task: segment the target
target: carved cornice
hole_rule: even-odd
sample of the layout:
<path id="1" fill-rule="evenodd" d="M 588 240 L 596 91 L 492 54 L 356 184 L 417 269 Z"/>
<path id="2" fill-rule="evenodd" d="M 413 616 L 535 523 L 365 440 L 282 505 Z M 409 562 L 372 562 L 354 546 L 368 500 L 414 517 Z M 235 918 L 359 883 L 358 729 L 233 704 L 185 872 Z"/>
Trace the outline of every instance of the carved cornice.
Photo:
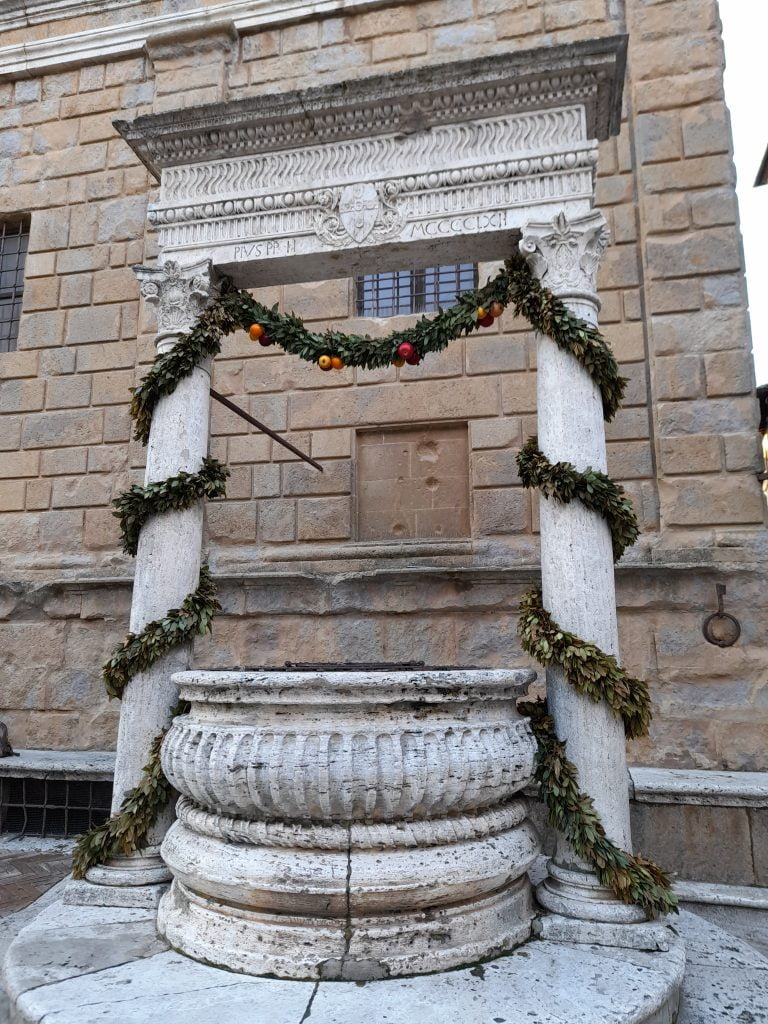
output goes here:
<path id="1" fill-rule="evenodd" d="M 162 176 L 162 200 L 169 204 L 194 198 L 220 198 L 253 193 L 274 183 L 285 190 L 315 187 L 319 181 L 333 180 L 338 183 L 398 175 L 406 166 L 411 173 L 432 172 L 442 167 L 450 167 L 453 175 L 451 183 L 458 184 L 462 168 L 508 159 L 511 154 L 524 159 L 510 161 L 506 174 L 538 172 L 523 155 L 546 154 L 551 158 L 569 151 L 588 149 L 588 133 L 583 111 L 578 105 L 568 105 L 550 110 L 505 116 L 436 127 L 406 137 L 389 134 L 270 152 L 167 168 Z M 576 166 L 578 157 L 575 151 L 562 166 Z M 552 170 L 551 160 L 537 170 Z"/>
<path id="2" fill-rule="evenodd" d="M 525 226 L 520 243 L 520 250 L 524 253 L 531 268 L 544 285 L 557 295 L 584 297 L 596 302 L 596 280 L 600 259 L 608 244 L 609 235 L 603 215 L 597 210 L 581 218 L 570 220 L 561 212 L 550 223 L 530 223 Z"/>
<path id="3" fill-rule="evenodd" d="M 577 103 L 585 109 L 587 138 L 604 139 L 618 129 L 627 37 L 621 36 L 552 47 L 357 79 L 352 88 L 348 82 L 273 96 L 263 96 L 140 117 L 132 122 L 116 121 L 114 125 L 156 177 L 166 168 L 235 156 L 278 151 L 380 135 L 407 135 L 445 125 Z"/>

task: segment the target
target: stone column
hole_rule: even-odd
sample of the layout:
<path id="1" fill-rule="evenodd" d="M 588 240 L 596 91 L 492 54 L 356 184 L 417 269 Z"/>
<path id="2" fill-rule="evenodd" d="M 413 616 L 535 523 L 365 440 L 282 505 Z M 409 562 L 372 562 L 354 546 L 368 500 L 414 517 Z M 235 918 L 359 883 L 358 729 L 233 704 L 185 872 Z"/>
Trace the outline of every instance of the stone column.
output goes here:
<path id="1" fill-rule="evenodd" d="M 618 657 L 618 639 L 611 535 L 603 518 L 577 501 L 566 504 L 541 499 L 540 506 L 541 555 L 543 600 L 557 624 Z M 624 850 L 631 847 L 624 727 L 604 702 L 597 704 L 576 692 L 558 669 L 547 670 L 548 701 L 558 737 L 567 742 L 567 755 L 577 767 L 581 789 L 592 798 L 609 837 Z M 588 468 L 607 471 L 604 423 L 600 390 L 574 357 L 545 336 L 538 337 L 538 445 L 551 462 L 569 462 L 582 471 Z M 551 223 L 529 223 L 523 231 L 520 246 L 536 276 L 579 317 L 596 324 L 599 307 L 595 281 L 599 261 L 608 241 L 604 217 L 595 211 L 570 222 L 562 213 Z M 556 914 L 584 920 L 623 923 L 644 920 L 642 912 L 619 901 L 599 883 L 588 865 L 577 857 L 563 837 L 559 835 L 556 853 L 549 866 L 549 875 L 538 889 L 539 902 Z"/>
<path id="2" fill-rule="evenodd" d="M 191 508 L 151 517 L 142 529 L 136 558 L 130 629 L 137 634 L 150 621 L 164 616 L 169 609 L 178 607 L 199 582 L 204 503 L 198 502 Z M 174 650 L 131 680 L 123 695 L 119 725 L 112 811 L 118 812 L 126 792 L 139 782 L 152 740 L 170 724 L 170 710 L 178 696 L 171 674 L 190 667 L 191 649 L 189 645 Z M 179 384 L 173 393 L 161 399 L 154 411 L 147 451 L 145 484 L 177 475 L 180 471 L 197 472 L 208 452 L 210 367 L 209 358 Z M 143 298 L 157 306 L 157 352 L 161 354 L 171 349 L 181 334 L 188 331 L 216 291 L 211 263 L 205 260 L 184 268 L 170 261 L 156 268 L 134 267 Z M 151 831 L 148 846 L 138 855 L 123 857 L 87 871 L 88 881 L 105 886 L 144 886 L 166 882 L 171 877 L 159 855 L 160 844 L 173 819 L 173 808 L 169 806 Z"/>

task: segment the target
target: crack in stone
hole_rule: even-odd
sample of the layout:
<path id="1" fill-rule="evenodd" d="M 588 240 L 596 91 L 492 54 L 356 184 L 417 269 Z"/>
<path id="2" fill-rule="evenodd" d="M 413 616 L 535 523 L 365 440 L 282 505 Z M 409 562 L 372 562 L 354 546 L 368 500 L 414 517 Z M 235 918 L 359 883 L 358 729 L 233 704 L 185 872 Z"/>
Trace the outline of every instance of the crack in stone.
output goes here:
<path id="1" fill-rule="evenodd" d="M 345 944 L 341 959 L 340 969 L 342 979 L 344 975 L 344 966 L 350 950 L 353 933 L 351 909 L 351 886 L 352 864 L 352 840 L 351 833 L 352 825 L 350 821 L 347 826 L 348 839 L 347 846 L 347 865 L 345 891 L 345 925 L 344 934 Z"/>
<path id="2" fill-rule="evenodd" d="M 320 981 L 315 983 L 315 984 L 304 1012 L 299 1024 L 304 1024 L 311 1015 L 313 1002 L 319 990 Z"/>

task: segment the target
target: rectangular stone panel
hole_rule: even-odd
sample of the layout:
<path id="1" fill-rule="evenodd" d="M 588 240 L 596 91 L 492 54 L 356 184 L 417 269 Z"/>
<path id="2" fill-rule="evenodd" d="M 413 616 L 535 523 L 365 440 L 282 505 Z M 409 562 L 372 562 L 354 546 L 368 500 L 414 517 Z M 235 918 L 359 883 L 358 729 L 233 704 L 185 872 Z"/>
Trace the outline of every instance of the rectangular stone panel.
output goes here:
<path id="1" fill-rule="evenodd" d="M 358 432 L 357 438 L 357 539 L 364 541 L 468 537 L 470 533 L 469 498 L 469 466 L 467 425 L 462 423 Z"/>

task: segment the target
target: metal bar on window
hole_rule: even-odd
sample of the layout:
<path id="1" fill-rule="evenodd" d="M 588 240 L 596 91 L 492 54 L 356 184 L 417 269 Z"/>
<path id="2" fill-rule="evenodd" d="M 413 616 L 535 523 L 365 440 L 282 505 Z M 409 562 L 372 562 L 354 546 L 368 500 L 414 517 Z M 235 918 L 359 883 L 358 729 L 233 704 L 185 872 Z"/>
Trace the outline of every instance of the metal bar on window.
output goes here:
<path id="1" fill-rule="evenodd" d="M 356 314 L 362 317 L 387 317 L 406 314 L 434 312 L 453 304 L 462 292 L 477 288 L 477 265 L 473 263 L 463 263 L 434 266 L 421 269 L 382 272 L 358 276 L 355 280 L 356 302 Z"/>
<path id="2" fill-rule="evenodd" d="M 28 226 L 24 220 L 13 222 L 0 222 L 0 353 L 15 350 L 17 340 L 22 307 L 25 260 L 28 247 L 29 234 Z"/>

